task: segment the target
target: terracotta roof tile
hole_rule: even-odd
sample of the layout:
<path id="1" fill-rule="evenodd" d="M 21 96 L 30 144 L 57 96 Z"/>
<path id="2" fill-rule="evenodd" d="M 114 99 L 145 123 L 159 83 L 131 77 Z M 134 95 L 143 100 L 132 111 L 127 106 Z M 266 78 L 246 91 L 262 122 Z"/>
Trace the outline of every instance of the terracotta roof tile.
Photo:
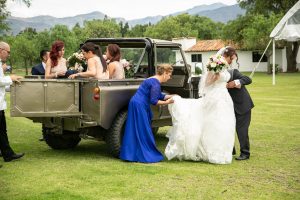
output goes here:
<path id="1" fill-rule="evenodd" d="M 241 49 L 238 45 L 233 43 L 232 41 L 228 40 L 224 41 L 226 40 L 216 39 L 218 40 L 198 40 L 196 44 L 185 51 L 186 52 L 197 52 L 212 51 L 216 51 L 222 48 L 223 47 L 227 46 L 231 46 L 236 49 Z"/>

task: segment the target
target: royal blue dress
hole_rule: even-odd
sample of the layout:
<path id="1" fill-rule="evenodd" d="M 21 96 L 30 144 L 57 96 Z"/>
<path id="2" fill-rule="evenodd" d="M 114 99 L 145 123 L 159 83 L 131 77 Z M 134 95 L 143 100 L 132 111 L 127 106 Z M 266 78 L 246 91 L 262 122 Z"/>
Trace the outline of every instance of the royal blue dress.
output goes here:
<path id="1" fill-rule="evenodd" d="M 150 105 L 156 105 L 158 101 L 164 99 L 165 95 L 161 93 L 161 86 L 159 81 L 155 78 L 149 78 L 144 81 L 140 86 L 135 94 L 131 99 L 129 103 L 127 121 L 122 143 L 120 155 L 120 159 L 134 162 L 151 163 L 158 162 L 163 160 L 163 155 L 157 150 L 151 127 L 152 113 Z"/>

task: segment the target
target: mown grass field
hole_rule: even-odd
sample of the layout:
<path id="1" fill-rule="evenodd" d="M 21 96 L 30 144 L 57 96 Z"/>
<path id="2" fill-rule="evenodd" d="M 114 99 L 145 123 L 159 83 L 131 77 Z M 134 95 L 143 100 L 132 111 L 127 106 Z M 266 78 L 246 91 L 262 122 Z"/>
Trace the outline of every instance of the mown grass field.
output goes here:
<path id="1" fill-rule="evenodd" d="M 0 170 L 0 200 L 13 199 L 109 199 L 281 199 L 300 199 L 300 73 L 294 74 L 278 74 L 275 87 L 272 85 L 271 76 L 264 74 L 256 73 L 253 79 L 253 84 L 247 87 L 253 98 L 255 104 L 250 131 L 251 157 L 249 161 L 235 161 L 230 165 L 216 165 L 199 162 L 164 161 L 156 164 L 127 163 L 111 157 L 106 151 L 105 143 L 96 141 L 84 140 L 75 149 L 59 151 L 50 149 L 45 143 L 37 141 L 41 135 L 41 125 L 24 118 L 11 118 L 6 110 L 9 137 L 11 145 L 16 152 L 26 152 L 25 157 L 20 160 L 8 163 L 0 162 L 3 166 Z M 159 149 L 163 152 L 168 140 L 165 137 L 168 127 L 160 129 L 157 141 Z"/>

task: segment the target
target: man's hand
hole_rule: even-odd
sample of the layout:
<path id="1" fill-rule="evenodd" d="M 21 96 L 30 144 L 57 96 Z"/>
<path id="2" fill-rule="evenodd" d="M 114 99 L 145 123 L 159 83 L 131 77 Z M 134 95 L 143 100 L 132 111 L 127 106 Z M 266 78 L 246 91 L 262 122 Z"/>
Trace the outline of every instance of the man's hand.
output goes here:
<path id="1" fill-rule="evenodd" d="M 20 83 L 20 79 L 23 79 L 24 77 L 16 75 L 10 75 L 10 77 L 12 80 L 13 81 Z"/>
<path id="2" fill-rule="evenodd" d="M 236 86 L 235 81 L 231 81 L 227 83 L 226 87 L 229 88 L 235 88 Z"/>

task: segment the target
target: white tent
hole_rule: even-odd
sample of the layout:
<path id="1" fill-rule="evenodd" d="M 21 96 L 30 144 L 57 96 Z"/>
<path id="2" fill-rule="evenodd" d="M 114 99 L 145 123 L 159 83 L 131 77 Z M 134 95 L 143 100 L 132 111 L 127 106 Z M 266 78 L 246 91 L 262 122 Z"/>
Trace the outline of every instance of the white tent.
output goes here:
<path id="1" fill-rule="evenodd" d="M 276 26 L 273 30 L 270 35 L 273 41 L 273 85 L 275 85 L 275 40 L 284 40 L 292 42 L 300 40 L 300 1 L 298 1 L 285 15 Z"/>

